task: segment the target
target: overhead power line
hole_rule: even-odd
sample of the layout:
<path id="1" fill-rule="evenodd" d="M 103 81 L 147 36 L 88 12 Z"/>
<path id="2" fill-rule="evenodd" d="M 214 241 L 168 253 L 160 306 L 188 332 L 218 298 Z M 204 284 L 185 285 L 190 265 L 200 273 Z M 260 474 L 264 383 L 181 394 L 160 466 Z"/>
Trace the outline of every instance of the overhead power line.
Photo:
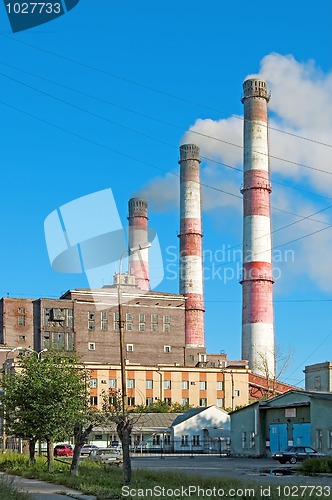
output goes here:
<path id="1" fill-rule="evenodd" d="M 185 98 L 156 88 L 128 78 L 118 75 L 88 64 L 49 50 L 4 34 L 0 33 L 1 36 L 10 40 L 51 55 L 66 61 L 99 73 L 142 88 L 170 98 L 203 108 L 226 115 L 226 113 L 214 108 L 201 103 L 198 103 Z M 300 139 L 318 144 L 327 147 L 332 148 L 332 144 L 325 143 L 293 133 L 288 132 L 275 127 L 269 127 L 269 129 L 277 131 L 283 134 L 292 136 Z M 234 114 L 233 114 L 231 116 L 242 121 L 246 121 L 244 118 Z"/>

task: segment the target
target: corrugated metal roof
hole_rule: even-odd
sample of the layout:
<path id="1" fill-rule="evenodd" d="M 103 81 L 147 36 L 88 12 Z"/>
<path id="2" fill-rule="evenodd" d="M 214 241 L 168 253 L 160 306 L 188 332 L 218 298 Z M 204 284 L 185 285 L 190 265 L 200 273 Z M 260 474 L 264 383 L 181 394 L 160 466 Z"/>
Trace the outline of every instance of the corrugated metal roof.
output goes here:
<path id="1" fill-rule="evenodd" d="M 153 432 L 163 431 L 171 427 L 173 421 L 178 417 L 182 415 L 178 413 L 132 413 L 130 417 L 134 420 L 133 431 L 144 431 L 142 430 Z M 112 432 L 116 430 L 116 424 L 112 422 L 108 425 L 102 426 L 99 425 L 93 428 L 93 432 L 105 432 L 109 431 Z"/>

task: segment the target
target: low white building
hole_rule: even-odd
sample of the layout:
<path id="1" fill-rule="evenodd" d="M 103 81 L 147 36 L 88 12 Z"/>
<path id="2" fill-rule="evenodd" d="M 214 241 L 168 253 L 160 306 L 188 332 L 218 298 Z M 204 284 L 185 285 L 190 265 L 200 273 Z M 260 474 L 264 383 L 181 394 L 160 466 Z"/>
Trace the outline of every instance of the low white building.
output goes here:
<path id="1" fill-rule="evenodd" d="M 228 450 L 230 441 L 230 418 L 227 412 L 214 405 L 207 407 L 193 408 L 176 417 L 171 426 L 171 440 L 173 444 L 173 450 L 176 452 L 191 453 L 189 452 L 202 453 L 225 452 Z"/>

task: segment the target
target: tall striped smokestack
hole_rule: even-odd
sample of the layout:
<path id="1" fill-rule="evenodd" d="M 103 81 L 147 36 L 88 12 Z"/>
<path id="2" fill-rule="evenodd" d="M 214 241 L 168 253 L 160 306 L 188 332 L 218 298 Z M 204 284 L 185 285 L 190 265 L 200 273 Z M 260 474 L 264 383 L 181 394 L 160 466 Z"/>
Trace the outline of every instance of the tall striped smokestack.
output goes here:
<path id="1" fill-rule="evenodd" d="M 242 190 L 243 196 L 244 217 L 243 222 L 243 262 L 242 293 L 242 359 L 248 359 L 250 370 L 261 375 L 273 377 L 275 373 L 273 301 L 273 289 L 271 241 L 270 198 L 271 188 L 270 181 L 268 147 L 268 121 L 267 108 L 269 97 L 266 82 L 257 77 L 250 77 L 243 82 L 244 125 L 244 181 Z"/>
<path id="2" fill-rule="evenodd" d="M 204 347 L 204 321 L 203 288 L 202 249 L 201 199 L 200 186 L 200 155 L 198 146 L 191 144 L 185 144 L 180 147 L 180 232 L 179 236 L 180 240 L 180 293 L 185 295 L 185 343 L 187 347 Z"/>
<path id="3" fill-rule="evenodd" d="M 128 222 L 129 220 L 129 249 L 138 246 L 146 247 L 148 243 L 148 228 L 147 223 L 148 219 L 147 212 L 147 203 L 145 200 L 138 198 L 131 198 L 128 203 L 129 211 Z M 129 253 L 129 274 L 135 275 L 137 285 L 143 290 L 149 290 L 149 280 L 148 257 L 148 247 L 142 250 Z"/>

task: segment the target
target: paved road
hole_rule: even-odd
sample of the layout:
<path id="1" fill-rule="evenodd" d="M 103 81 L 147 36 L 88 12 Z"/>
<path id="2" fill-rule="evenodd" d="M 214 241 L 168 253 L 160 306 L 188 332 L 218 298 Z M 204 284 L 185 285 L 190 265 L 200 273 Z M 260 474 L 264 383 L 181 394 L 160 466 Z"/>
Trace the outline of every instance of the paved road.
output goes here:
<path id="1" fill-rule="evenodd" d="M 206 455 L 205 456 L 185 457 L 173 457 L 167 456 L 161 459 L 160 457 L 136 457 L 132 459 L 133 470 L 142 468 L 152 470 L 173 470 L 193 474 L 218 477 L 235 477 L 239 479 L 253 480 L 261 483 L 309 485 L 326 485 L 331 486 L 332 493 L 332 477 L 311 477 L 295 474 L 296 466 L 283 465 L 271 459 L 245 458 L 235 458 Z"/>
<path id="2" fill-rule="evenodd" d="M 28 479 L 17 476 L 8 476 L 3 473 L 0 473 L 0 478 L 5 477 L 20 490 L 30 494 L 31 498 L 34 500 L 64 500 L 67 498 L 83 500 L 96 500 L 96 496 L 84 495 L 80 492 L 64 486 L 52 484 L 32 479 Z"/>

